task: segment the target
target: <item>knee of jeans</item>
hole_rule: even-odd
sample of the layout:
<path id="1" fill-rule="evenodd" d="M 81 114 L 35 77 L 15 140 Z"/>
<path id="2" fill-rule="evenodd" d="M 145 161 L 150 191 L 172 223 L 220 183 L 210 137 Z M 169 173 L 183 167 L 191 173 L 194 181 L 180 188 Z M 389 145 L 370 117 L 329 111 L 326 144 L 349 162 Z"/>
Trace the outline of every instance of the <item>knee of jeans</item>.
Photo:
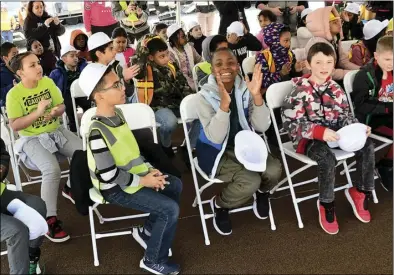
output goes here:
<path id="1" fill-rule="evenodd" d="M 172 200 L 171 199 L 168 203 L 167 208 L 166 206 L 166 211 L 165 215 L 167 216 L 168 220 L 170 223 L 174 223 L 178 220 L 179 216 L 180 210 L 178 203 Z"/>
<path id="2" fill-rule="evenodd" d="M 328 167 L 326 168 L 335 168 L 337 161 L 334 153 L 330 151 L 328 151 L 325 157 L 322 162 L 324 162 L 322 163 Z"/>
<path id="3" fill-rule="evenodd" d="M 12 226 L 12 237 L 10 238 L 15 238 L 15 242 L 20 242 L 24 241 L 28 242 L 29 240 L 29 230 L 27 226 L 21 221 L 15 218 L 14 219 L 9 225 L 11 228 Z"/>
<path id="4" fill-rule="evenodd" d="M 182 192 L 183 186 L 182 181 L 178 178 L 174 176 L 170 176 L 168 180 L 168 181 L 173 189 L 175 193 L 181 194 L 180 193 Z"/>

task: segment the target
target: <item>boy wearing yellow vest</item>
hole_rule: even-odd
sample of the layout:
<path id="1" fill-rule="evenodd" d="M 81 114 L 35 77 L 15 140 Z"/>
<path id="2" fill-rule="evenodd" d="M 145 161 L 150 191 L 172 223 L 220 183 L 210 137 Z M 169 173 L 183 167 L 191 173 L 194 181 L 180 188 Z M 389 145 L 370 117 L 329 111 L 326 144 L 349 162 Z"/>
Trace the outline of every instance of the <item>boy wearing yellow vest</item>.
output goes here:
<path id="1" fill-rule="evenodd" d="M 178 274 L 180 270 L 179 265 L 168 262 L 168 257 L 171 252 L 170 248 L 174 238 L 179 214 L 179 201 L 183 183 L 177 177 L 170 175 L 164 175 L 144 160 L 140 153 L 139 147 L 120 109 L 114 106 L 125 103 L 125 89 L 121 81 L 111 67 L 96 63 L 88 65 L 82 72 L 80 78 L 80 84 L 82 89 L 91 100 L 95 101 L 97 107 L 96 114 L 92 119 L 88 141 L 88 164 L 93 185 L 103 196 L 106 201 L 123 207 L 130 208 L 150 214 L 145 223 L 143 228 L 133 228 L 133 237 L 146 250 L 143 258 L 140 262 L 140 267 L 145 270 L 154 274 Z"/>

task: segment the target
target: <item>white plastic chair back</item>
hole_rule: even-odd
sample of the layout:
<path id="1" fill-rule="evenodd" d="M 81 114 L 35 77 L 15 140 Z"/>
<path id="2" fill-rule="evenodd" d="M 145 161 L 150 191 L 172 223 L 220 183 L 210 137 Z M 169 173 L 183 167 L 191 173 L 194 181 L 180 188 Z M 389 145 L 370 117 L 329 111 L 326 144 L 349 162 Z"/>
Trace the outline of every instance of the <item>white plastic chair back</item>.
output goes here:
<path id="1" fill-rule="evenodd" d="M 269 87 L 266 93 L 266 99 L 268 107 L 274 109 L 281 107 L 286 96 L 290 93 L 292 89 L 292 85 L 291 81 L 287 81 L 285 82 L 281 82 L 273 84 Z"/>
<path id="2" fill-rule="evenodd" d="M 299 47 L 298 42 L 298 40 L 296 36 L 292 36 L 291 39 L 291 49 L 295 49 Z"/>
<path id="3" fill-rule="evenodd" d="M 196 64 L 193 68 L 192 73 L 192 77 L 195 84 L 196 90 L 196 91 L 200 91 L 199 90 L 198 80 L 197 69 L 200 63 Z"/>
<path id="4" fill-rule="evenodd" d="M 193 94 L 186 96 L 182 101 L 180 107 L 180 112 L 182 121 L 184 121 L 187 123 L 192 121 L 196 119 L 198 119 L 196 104 L 192 103 L 196 100 L 197 94 Z"/>
<path id="5" fill-rule="evenodd" d="M 358 72 L 358 70 L 354 70 L 347 73 L 344 78 L 344 86 L 345 90 L 348 100 L 351 111 L 354 115 L 354 107 L 351 99 L 351 95 L 350 95 L 353 91 L 353 84 L 355 77 Z"/>
<path id="6" fill-rule="evenodd" d="M 245 58 L 242 63 L 242 68 L 244 73 L 246 74 L 253 73 L 255 64 L 256 62 L 256 58 L 255 56 L 251 56 L 246 58 Z"/>
<path id="7" fill-rule="evenodd" d="M 7 126 L 6 125 L 6 121 L 3 115 L 0 115 L 1 124 L 0 126 L 1 138 L 4 142 L 7 147 L 11 145 L 11 139 L 10 132 Z"/>
<path id="8" fill-rule="evenodd" d="M 357 42 L 357 40 L 348 40 L 346 41 L 341 41 L 341 45 L 344 52 L 347 53 L 350 51 L 351 45 Z"/>
<path id="9" fill-rule="evenodd" d="M 73 107 L 73 111 L 76 127 L 77 131 L 77 135 L 80 136 L 79 133 L 79 122 L 77 112 L 77 107 L 75 102 L 75 98 L 78 98 L 87 97 L 85 93 L 82 90 L 79 85 L 79 79 L 76 79 L 71 85 L 70 87 L 71 97 Z"/>

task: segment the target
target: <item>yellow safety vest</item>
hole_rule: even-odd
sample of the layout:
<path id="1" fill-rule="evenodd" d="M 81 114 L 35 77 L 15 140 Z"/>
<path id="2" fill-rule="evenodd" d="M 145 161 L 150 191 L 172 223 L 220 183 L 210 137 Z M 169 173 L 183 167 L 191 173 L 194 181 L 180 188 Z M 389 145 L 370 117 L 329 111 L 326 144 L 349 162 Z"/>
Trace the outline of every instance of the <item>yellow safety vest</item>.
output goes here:
<path id="1" fill-rule="evenodd" d="M 6 188 L 6 184 L 2 182 L 0 182 L 0 196 L 1 196 L 3 192 Z"/>
<path id="2" fill-rule="evenodd" d="M 211 74 L 212 70 L 211 64 L 209 62 L 205 61 L 205 62 L 198 63 L 197 65 L 199 69 L 203 72 L 208 75 Z"/>
<path id="3" fill-rule="evenodd" d="M 9 17 L 8 12 L 1 12 L 1 31 L 9 31 L 13 28 L 13 24 L 15 24 L 15 21 L 13 17 Z"/>
<path id="4" fill-rule="evenodd" d="M 131 13 L 130 13 L 127 18 L 129 21 L 134 22 L 139 20 L 135 12 Z M 119 1 L 119 3 L 121 6 L 123 11 L 127 9 L 128 5 L 126 1 Z M 132 0 L 131 2 L 133 2 Z"/>
<path id="5" fill-rule="evenodd" d="M 120 116 L 124 123 L 122 125 L 115 127 L 111 127 L 97 120 L 93 121 L 90 127 L 90 131 L 97 130 L 100 132 L 104 139 L 115 162 L 116 166 L 120 169 L 125 170 L 132 174 L 140 176 L 145 176 L 149 170 L 142 157 L 141 157 L 139 148 L 135 138 L 125 120 L 121 110 L 117 109 L 116 112 L 118 116 Z M 95 174 L 96 166 L 93 155 L 89 146 L 88 147 L 87 151 L 88 161 L 88 165 L 93 186 L 98 190 L 105 189 L 107 183 L 101 183 Z M 133 186 L 126 187 L 123 191 L 127 193 L 132 194 L 144 187 L 140 185 L 135 187 Z"/>

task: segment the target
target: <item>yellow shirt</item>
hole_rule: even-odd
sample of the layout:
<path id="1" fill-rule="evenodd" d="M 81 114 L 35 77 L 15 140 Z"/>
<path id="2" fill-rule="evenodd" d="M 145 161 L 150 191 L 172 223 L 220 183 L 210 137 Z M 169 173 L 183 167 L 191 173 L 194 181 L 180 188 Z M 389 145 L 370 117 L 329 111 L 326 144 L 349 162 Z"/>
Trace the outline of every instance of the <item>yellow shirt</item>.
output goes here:
<path id="1" fill-rule="evenodd" d="M 7 11 L 1 11 L 1 31 L 9 31 L 14 28 L 15 28 L 15 18 L 12 16 L 10 17 Z"/>

